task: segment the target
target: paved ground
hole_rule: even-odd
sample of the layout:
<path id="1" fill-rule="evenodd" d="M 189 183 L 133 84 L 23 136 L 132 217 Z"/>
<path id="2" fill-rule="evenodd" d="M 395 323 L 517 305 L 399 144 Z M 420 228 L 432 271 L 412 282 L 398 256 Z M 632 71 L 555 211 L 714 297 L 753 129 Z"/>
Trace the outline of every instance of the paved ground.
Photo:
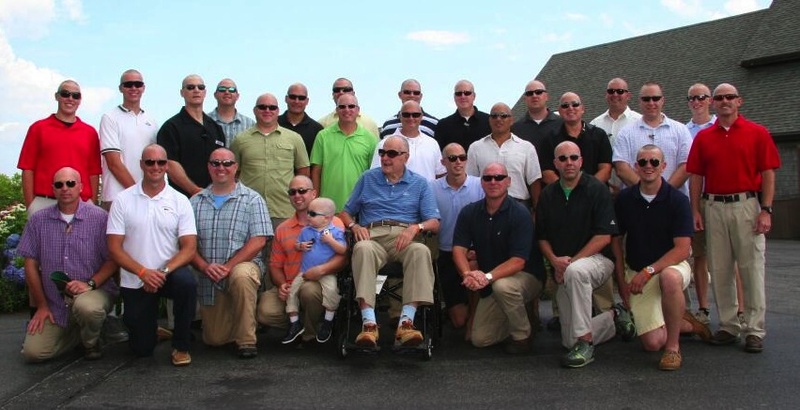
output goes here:
<path id="1" fill-rule="evenodd" d="M 544 331 L 536 336 L 533 353 L 518 357 L 506 356 L 500 348 L 475 349 L 460 341 L 457 333 L 446 327 L 443 345 L 435 350 L 433 360 L 427 362 L 413 356 L 393 354 L 388 348 L 372 356 L 355 355 L 339 360 L 333 346 L 285 347 L 279 344 L 280 333 L 261 334 L 258 359 L 240 361 L 229 348 L 211 349 L 196 342 L 191 366 L 175 369 L 168 360 L 169 344 L 160 344 L 153 359 L 134 359 L 124 344 L 107 347 L 103 360 L 88 363 L 77 353 L 42 365 L 25 365 L 18 353 L 24 333 L 25 314 L 0 315 L 0 408 L 343 408 L 591 408 L 760 408 L 796 409 L 800 400 L 800 358 L 794 342 L 800 340 L 800 277 L 800 242 L 771 240 L 768 244 L 768 337 L 762 354 L 747 354 L 738 346 L 714 347 L 686 337 L 682 341 L 684 367 L 678 372 L 660 372 L 656 367 L 660 354 L 643 352 L 638 342 L 627 343 L 615 340 L 597 348 L 595 362 L 582 369 L 559 368 L 559 357 L 563 354 L 558 335 Z M 543 317 L 549 318 L 549 302 L 540 306 Z"/>

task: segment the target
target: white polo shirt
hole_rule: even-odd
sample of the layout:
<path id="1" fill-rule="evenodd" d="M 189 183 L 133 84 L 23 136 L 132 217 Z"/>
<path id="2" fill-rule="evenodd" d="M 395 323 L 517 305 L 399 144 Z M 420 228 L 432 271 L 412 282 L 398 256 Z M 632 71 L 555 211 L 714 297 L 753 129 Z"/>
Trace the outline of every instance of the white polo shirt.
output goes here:
<path id="1" fill-rule="evenodd" d="M 436 175 L 441 175 L 447 172 L 445 166 L 440 162 L 442 158 L 438 143 L 435 139 L 425 134 L 420 132 L 419 136 L 411 138 L 405 136 L 400 133 L 400 127 L 392 135 L 403 136 L 409 144 L 409 158 L 406 165 L 408 169 L 422 176 L 428 181 L 432 181 L 436 179 Z M 384 137 L 377 145 L 372 161 L 371 168 L 378 168 L 381 164 L 380 158 L 377 150 L 382 149 L 386 139 Z"/>
<path id="2" fill-rule="evenodd" d="M 99 129 L 100 147 L 102 158 L 102 200 L 106 202 L 115 200 L 116 196 L 125 189 L 116 179 L 109 169 L 105 159 L 105 154 L 109 152 L 119 152 L 123 163 L 135 181 L 141 181 L 142 173 L 139 163 L 143 149 L 148 145 L 156 142 L 156 136 L 159 128 L 157 122 L 151 118 L 142 110 L 138 115 L 120 105 L 114 108 L 102 116 Z"/>
<path id="3" fill-rule="evenodd" d="M 510 138 L 500 146 L 492 139 L 491 134 L 472 143 L 468 150 L 467 174 L 480 177 L 483 169 L 492 162 L 502 163 L 506 168 L 511 179 L 511 183 L 508 194 L 515 199 L 526 200 L 530 198 L 530 192 L 528 187 L 541 177 L 541 171 L 536 148 L 529 142 L 518 137 L 512 133 Z"/>
<path id="4" fill-rule="evenodd" d="M 132 258 L 147 268 L 154 269 L 162 268 L 179 250 L 179 238 L 188 235 L 197 235 L 194 214 L 189 199 L 168 185 L 152 199 L 142 191 L 141 182 L 137 184 L 121 192 L 114 201 L 110 210 L 106 234 L 115 235 L 124 235 L 123 248 Z M 143 287 L 143 283 L 135 273 L 121 268 L 121 287 L 136 289 Z"/>

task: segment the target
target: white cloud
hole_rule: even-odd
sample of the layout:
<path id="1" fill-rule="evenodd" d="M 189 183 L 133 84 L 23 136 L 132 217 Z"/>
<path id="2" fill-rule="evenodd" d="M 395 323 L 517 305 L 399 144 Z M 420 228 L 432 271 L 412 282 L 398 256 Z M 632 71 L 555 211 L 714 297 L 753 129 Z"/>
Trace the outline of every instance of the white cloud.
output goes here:
<path id="1" fill-rule="evenodd" d="M 68 15 L 71 20 L 77 22 L 82 23 L 86 21 L 86 17 L 83 13 L 81 0 L 62 0 L 62 8 L 66 9 Z"/>
<path id="2" fill-rule="evenodd" d="M 438 48 L 454 45 L 467 43 L 471 40 L 467 33 L 435 30 L 425 30 L 421 31 L 411 32 L 406 35 L 407 39 L 421 42 L 433 47 Z"/>
<path id="3" fill-rule="evenodd" d="M 568 32 L 564 33 L 554 33 L 546 33 L 541 37 L 541 41 L 547 43 L 565 43 L 569 42 L 572 38 L 572 33 Z"/>
<path id="4" fill-rule="evenodd" d="M 756 0 L 730 0 L 724 3 L 723 8 L 729 13 L 733 15 L 745 13 L 755 11 L 764 8 L 758 4 Z"/>
<path id="5" fill-rule="evenodd" d="M 589 19 L 587 15 L 578 13 L 566 13 L 565 16 L 567 20 L 574 21 L 586 21 Z"/>

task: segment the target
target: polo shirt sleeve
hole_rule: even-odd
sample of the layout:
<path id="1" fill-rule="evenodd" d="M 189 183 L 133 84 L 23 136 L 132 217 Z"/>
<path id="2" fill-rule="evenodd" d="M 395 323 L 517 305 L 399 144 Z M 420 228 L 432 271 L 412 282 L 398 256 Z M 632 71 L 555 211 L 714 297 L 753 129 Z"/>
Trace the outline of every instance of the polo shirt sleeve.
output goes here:
<path id="1" fill-rule="evenodd" d="M 99 128 L 100 146 L 101 154 L 107 152 L 112 151 L 121 152 L 121 146 L 119 138 L 118 126 L 115 120 L 107 114 L 104 114 L 101 119 Z"/>
<path id="2" fill-rule="evenodd" d="M 178 132 L 173 121 L 167 121 L 159 130 L 157 134 L 157 143 L 163 147 L 167 154 L 168 160 L 179 161 L 181 152 L 177 136 Z"/>
<path id="3" fill-rule="evenodd" d="M 481 177 L 481 171 L 479 167 L 477 155 L 477 150 L 479 149 L 474 143 L 471 144 L 467 153 L 468 155 L 467 169 L 466 170 L 468 175 L 471 175 Z M 476 143 L 481 141 L 479 139 Z"/>
<path id="4" fill-rule="evenodd" d="M 530 155 L 526 155 L 526 162 L 525 171 L 526 181 L 525 185 L 529 186 L 535 182 L 536 180 L 541 179 L 542 174 L 539 160 L 538 155 L 536 149 L 533 145 L 529 143 L 529 149 Z"/>
<path id="5" fill-rule="evenodd" d="M 283 267 L 284 263 L 288 260 L 288 251 L 283 246 L 283 242 L 285 241 L 289 231 L 288 225 L 280 224 L 275 231 L 275 236 L 272 242 L 269 265 L 272 267 Z"/>
<path id="6" fill-rule="evenodd" d="M 36 169 L 39 149 L 40 132 L 41 124 L 37 122 L 30 126 L 23 143 L 20 153 L 17 168 L 23 170 L 32 170 Z"/>
<path id="7" fill-rule="evenodd" d="M 595 197 L 594 216 L 593 220 L 595 225 L 592 229 L 592 235 L 616 235 L 618 231 L 616 226 L 613 200 L 608 189 L 598 181 L 599 187 L 593 187 L 595 192 L 593 196 Z"/>
<path id="8" fill-rule="evenodd" d="M 174 194 L 177 199 L 177 205 L 179 217 L 178 226 L 178 237 L 193 235 L 197 235 L 196 223 L 193 210 L 189 201 L 186 197 L 179 193 L 175 192 Z"/>
<path id="9" fill-rule="evenodd" d="M 313 229 L 308 226 L 304 228 L 303 228 L 297 238 L 297 242 L 306 242 L 311 240 L 315 238 L 315 235 Z"/>
<path id="10" fill-rule="evenodd" d="M 266 236 L 270 237 L 273 236 L 273 229 L 266 203 L 262 197 L 258 194 L 254 194 L 249 205 L 248 214 L 250 218 L 250 222 L 251 236 Z"/>
<path id="11" fill-rule="evenodd" d="M 127 198 L 124 190 L 123 193 L 113 202 L 109 211 L 108 221 L 106 229 L 107 235 L 125 235 L 125 216 L 124 218 L 126 202 L 123 198 Z"/>
<path id="12" fill-rule="evenodd" d="M 692 139 L 691 134 L 685 126 L 676 127 L 681 131 L 678 132 L 679 136 L 678 157 L 678 165 L 682 164 L 687 162 L 689 154 L 692 144 Z"/>
<path id="13" fill-rule="evenodd" d="M 322 165 L 324 156 L 324 142 L 325 138 L 324 129 L 317 133 L 311 152 L 311 156 L 310 161 L 311 164 Z M 319 187 L 316 188 L 319 189 Z"/>
<path id="14" fill-rule="evenodd" d="M 421 221 L 425 221 L 431 219 L 441 219 L 437 204 L 432 190 L 427 181 L 420 177 L 421 182 L 419 183 L 421 187 L 420 209 Z"/>
<path id="15" fill-rule="evenodd" d="M 365 173 L 360 177 L 355 186 L 348 200 L 343 209 L 346 212 L 353 217 L 354 217 L 360 212 L 362 203 L 361 204 L 361 199 L 364 189 L 364 179 L 367 174 Z"/>
<path id="16" fill-rule="evenodd" d="M 757 152 L 757 171 L 762 172 L 768 170 L 776 169 L 780 167 L 780 157 L 776 146 L 769 132 L 766 128 L 759 126 L 759 130 L 757 134 L 758 140 L 759 140 Z"/>
<path id="17" fill-rule="evenodd" d="M 292 138 L 292 141 L 295 153 L 294 164 L 295 164 L 294 168 L 297 169 L 308 167 L 310 166 L 310 162 L 303 139 L 297 133 L 296 138 Z"/>
<path id="18" fill-rule="evenodd" d="M 551 189 L 546 188 L 542 192 L 536 208 L 535 216 L 536 220 L 535 229 L 535 233 L 537 240 L 549 240 L 549 236 L 547 232 L 547 223 L 551 218 L 548 216 L 549 212 L 549 207 L 547 204 L 551 201 L 550 194 Z"/>
<path id="19" fill-rule="evenodd" d="M 346 246 L 347 244 L 344 231 L 343 230 L 339 228 L 334 226 L 330 231 L 334 238 L 337 242 Z"/>
<path id="20" fill-rule="evenodd" d="M 452 246 L 459 246 L 465 248 L 470 248 L 473 242 L 472 237 L 472 228 L 475 217 L 474 209 L 476 209 L 475 205 L 471 204 L 464 207 L 459 213 L 456 222 L 452 242 Z"/>
<path id="21" fill-rule="evenodd" d="M 707 135 L 706 131 L 715 126 L 702 130 L 696 135 L 692 145 L 687 159 L 686 170 L 689 173 L 696 175 L 705 176 L 706 172 L 704 168 L 704 164 L 702 161 L 702 156 L 703 144 L 705 139 L 704 136 Z"/>
<path id="22" fill-rule="evenodd" d="M 554 150 L 555 140 L 557 134 L 550 134 L 541 140 L 540 144 L 541 150 L 537 152 L 539 159 L 540 166 L 542 171 L 547 170 L 555 172 L 556 170 L 554 164 Z"/>
<path id="23" fill-rule="evenodd" d="M 624 162 L 630 165 L 631 161 L 631 156 L 629 140 L 631 137 L 632 127 L 636 127 L 636 123 L 633 123 L 620 130 L 614 141 L 612 152 L 612 162 Z"/>
<path id="24" fill-rule="evenodd" d="M 91 153 L 87 161 L 87 169 L 90 176 L 96 176 L 102 173 L 101 157 L 99 136 L 94 128 L 86 124 L 88 128 L 88 133 L 90 144 L 89 148 Z"/>
<path id="25" fill-rule="evenodd" d="M 16 249 L 17 255 L 23 257 L 38 260 L 40 259 L 40 245 L 38 240 L 41 223 L 41 216 L 33 215 L 25 226 L 18 245 Z"/>
<path id="26" fill-rule="evenodd" d="M 598 164 L 612 164 L 612 147 L 607 133 L 603 129 L 598 127 L 594 127 L 594 133 L 596 134 L 596 138 L 598 142 Z"/>
<path id="27" fill-rule="evenodd" d="M 689 200 L 684 194 L 677 192 L 673 193 L 673 208 L 674 212 L 673 227 L 673 238 L 678 237 L 694 237 L 694 230 L 693 217 Z"/>
<path id="28" fill-rule="evenodd" d="M 518 257 L 527 261 L 530 257 L 533 238 L 532 232 L 534 231 L 533 222 L 528 212 L 520 205 L 516 203 L 512 203 L 511 212 L 511 222 L 512 220 L 509 242 L 509 255 L 512 257 Z"/>
<path id="29" fill-rule="evenodd" d="M 616 221 L 618 229 L 618 234 L 622 236 L 626 234 L 628 229 L 627 226 L 627 219 L 626 215 L 630 215 L 626 211 L 627 206 L 632 198 L 628 194 L 628 189 L 624 189 L 619 195 L 616 200 L 615 205 L 615 213 L 617 217 Z"/>

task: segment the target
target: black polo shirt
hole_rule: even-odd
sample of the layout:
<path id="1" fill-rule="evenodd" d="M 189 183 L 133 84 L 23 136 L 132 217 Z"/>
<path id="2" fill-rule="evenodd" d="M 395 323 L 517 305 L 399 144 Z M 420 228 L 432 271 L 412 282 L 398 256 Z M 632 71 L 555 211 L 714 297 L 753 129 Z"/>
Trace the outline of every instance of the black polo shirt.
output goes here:
<path id="1" fill-rule="evenodd" d="M 211 153 L 216 149 L 225 147 L 226 138 L 221 127 L 211 118 L 203 112 L 203 124 L 198 123 L 195 119 L 190 116 L 183 106 L 179 113 L 169 119 L 162 125 L 157 134 L 157 142 L 166 150 L 168 159 L 180 163 L 189 179 L 203 189 L 211 183 L 211 178 L 207 167 L 207 163 Z M 192 194 L 184 191 L 170 180 L 168 184 L 188 197 Z"/>
<path id="2" fill-rule="evenodd" d="M 557 133 L 549 137 L 543 144 L 543 152 L 539 153 L 541 169 L 553 171 L 557 173 L 554 163 L 555 156 L 554 153 L 555 147 L 562 142 L 566 141 L 570 141 L 576 144 L 580 149 L 583 160 L 582 170 L 591 175 L 595 175 L 600 165 L 604 163 L 612 165 L 612 148 L 608 136 L 604 130 L 593 125 L 583 122 L 582 130 L 577 138 L 573 138 L 568 134 L 564 125 L 562 124 Z"/>
<path id="3" fill-rule="evenodd" d="M 531 119 L 530 115 L 526 112 L 523 117 L 513 124 L 511 130 L 515 135 L 532 143 L 536 149 L 539 157 L 540 165 L 543 165 L 542 158 L 542 154 L 545 148 L 542 144 L 552 136 L 557 134 L 563 123 L 563 119 L 558 115 L 548 109 L 548 114 L 539 124 Z"/>
<path id="4" fill-rule="evenodd" d="M 533 223 L 529 212 L 522 204 L 507 196 L 498 210 L 493 216 L 487 213 L 484 199 L 467 205 L 460 211 L 455 227 L 453 239 L 453 245 L 468 248 L 475 247 L 479 268 L 485 272 L 489 272 L 512 257 L 519 257 L 526 261 L 526 271 L 533 274 L 543 283 L 544 279 L 543 269 L 529 266 L 528 262 L 530 257 L 533 244 Z M 491 294 L 491 285 L 480 291 L 482 298 Z M 541 257 L 537 263 L 541 264 Z"/>
<path id="5" fill-rule="evenodd" d="M 323 129 L 324 127 L 305 113 L 303 118 L 297 125 L 293 125 L 288 119 L 287 111 L 286 111 L 278 117 L 278 124 L 283 127 L 298 133 L 302 138 L 305 144 L 309 158 L 310 158 L 312 150 L 317 133 Z"/>
<path id="6" fill-rule="evenodd" d="M 457 111 L 453 114 L 440 120 L 436 126 L 434 137 L 442 150 L 448 143 L 458 143 L 467 151 L 471 143 L 490 134 L 489 114 L 482 112 L 476 107 L 474 113 L 467 121 Z"/>
<path id="7" fill-rule="evenodd" d="M 620 235 L 627 234 L 625 257 L 628 265 L 632 270 L 639 271 L 655 262 L 674 247 L 673 239 L 677 237 L 690 237 L 694 235 L 693 219 L 689 199 L 682 193 L 671 186 L 662 178 L 661 187 L 652 202 L 647 202 L 642 196 L 638 184 L 621 191 L 616 201 L 616 212 L 619 231 Z"/>
<path id="8" fill-rule="evenodd" d="M 548 240 L 556 256 L 572 256 L 579 252 L 589 241 L 594 235 L 617 235 L 617 229 L 612 198 L 607 187 L 593 176 L 582 172 L 578 185 L 572 191 L 568 200 L 559 182 L 551 184 L 543 189 L 538 202 L 536 212 L 536 237 L 540 240 Z M 609 245 L 602 252 L 604 256 L 614 260 L 613 255 Z"/>

